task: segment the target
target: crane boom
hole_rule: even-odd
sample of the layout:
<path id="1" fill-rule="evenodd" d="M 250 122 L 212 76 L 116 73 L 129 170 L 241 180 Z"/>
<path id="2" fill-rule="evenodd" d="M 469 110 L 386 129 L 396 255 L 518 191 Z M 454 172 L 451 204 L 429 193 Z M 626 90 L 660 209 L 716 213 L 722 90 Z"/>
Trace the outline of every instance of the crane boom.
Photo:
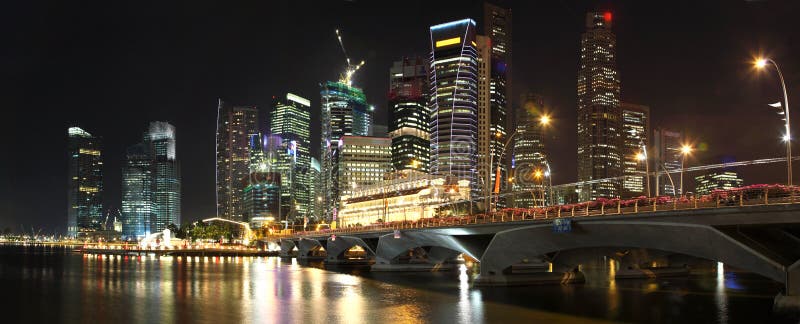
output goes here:
<path id="1" fill-rule="evenodd" d="M 358 65 L 352 65 L 343 42 L 341 34 L 338 28 L 335 31 L 339 45 L 345 57 L 346 61 L 346 67 L 345 72 L 340 75 L 340 82 L 344 83 L 351 86 L 353 74 L 365 64 L 365 62 L 363 59 Z"/>

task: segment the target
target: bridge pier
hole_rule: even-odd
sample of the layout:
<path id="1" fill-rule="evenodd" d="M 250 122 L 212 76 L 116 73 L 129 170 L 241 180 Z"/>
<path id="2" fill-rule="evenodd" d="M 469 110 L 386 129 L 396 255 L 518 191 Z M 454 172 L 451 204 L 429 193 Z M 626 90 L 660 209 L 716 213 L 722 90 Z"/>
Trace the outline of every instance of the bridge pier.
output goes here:
<path id="1" fill-rule="evenodd" d="M 774 309 L 784 312 L 800 312 L 800 260 L 798 260 L 788 267 L 787 268 L 786 275 L 785 294 L 779 294 L 775 297 L 774 304 Z"/>
<path id="2" fill-rule="evenodd" d="M 291 258 L 297 256 L 297 253 L 295 249 L 297 245 L 296 241 L 292 239 L 280 239 L 279 243 L 281 249 L 279 255 L 282 258 Z"/>
<path id="3" fill-rule="evenodd" d="M 373 263 L 375 258 L 374 248 L 369 245 L 365 240 L 357 237 L 347 236 L 337 236 L 327 238 L 326 245 L 326 252 L 325 265 L 368 265 Z M 357 246 L 364 250 L 364 254 L 354 257 L 346 255 L 352 248 Z"/>
<path id="4" fill-rule="evenodd" d="M 379 239 L 376 251 L 376 261 L 370 270 L 387 272 L 394 271 L 400 272 L 409 271 L 431 271 L 454 270 L 460 262 L 456 259 L 463 253 L 467 258 L 475 260 L 482 254 L 488 241 L 477 235 L 473 238 L 460 238 L 452 235 L 414 231 L 408 231 L 383 235 Z"/>
<path id="5" fill-rule="evenodd" d="M 323 245 L 324 240 L 311 239 L 301 238 L 298 243 L 298 260 L 313 261 L 324 260 L 326 256 L 326 252 L 325 245 Z"/>

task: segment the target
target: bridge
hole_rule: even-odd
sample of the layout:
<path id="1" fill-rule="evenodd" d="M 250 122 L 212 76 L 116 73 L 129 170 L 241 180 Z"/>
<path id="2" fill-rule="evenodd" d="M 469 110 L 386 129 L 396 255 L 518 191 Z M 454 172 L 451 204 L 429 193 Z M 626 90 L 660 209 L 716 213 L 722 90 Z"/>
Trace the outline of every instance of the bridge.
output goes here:
<path id="1" fill-rule="evenodd" d="M 710 195 L 697 197 L 666 197 L 602 200 L 577 204 L 524 209 L 506 209 L 498 212 L 457 217 L 420 219 L 414 222 L 398 222 L 332 230 L 303 232 L 269 238 L 281 246 L 281 256 L 323 260 L 327 264 L 370 263 L 372 271 L 425 271 L 450 268 L 461 256 L 480 264 L 480 272 L 474 285 L 511 285 L 580 282 L 584 279 L 578 268 L 581 264 L 602 256 L 617 260 L 621 266 L 616 274 L 617 278 L 686 274 L 688 268 L 705 260 L 720 262 L 739 269 L 755 273 L 785 285 L 785 291 L 775 299 L 777 304 L 800 304 L 800 187 L 758 185 L 726 191 L 716 191 Z"/>

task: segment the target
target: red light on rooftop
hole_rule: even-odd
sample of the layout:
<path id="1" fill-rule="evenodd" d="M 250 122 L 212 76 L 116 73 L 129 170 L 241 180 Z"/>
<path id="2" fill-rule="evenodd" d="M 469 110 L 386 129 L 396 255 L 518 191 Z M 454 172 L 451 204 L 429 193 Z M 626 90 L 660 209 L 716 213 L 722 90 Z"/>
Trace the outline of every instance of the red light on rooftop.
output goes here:
<path id="1" fill-rule="evenodd" d="M 604 20 L 606 23 L 610 23 L 612 19 L 612 13 L 610 12 L 605 12 L 603 16 Z"/>

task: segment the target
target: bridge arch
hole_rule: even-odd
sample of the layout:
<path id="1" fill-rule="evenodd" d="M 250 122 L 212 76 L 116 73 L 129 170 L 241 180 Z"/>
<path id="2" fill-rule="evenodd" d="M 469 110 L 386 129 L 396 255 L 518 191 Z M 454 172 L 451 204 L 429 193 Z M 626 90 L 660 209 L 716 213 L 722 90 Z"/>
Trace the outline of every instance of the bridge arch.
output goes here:
<path id="1" fill-rule="evenodd" d="M 327 256 L 326 260 L 329 262 L 336 262 L 341 261 L 344 257 L 345 253 L 354 247 L 357 246 L 361 247 L 367 253 L 369 257 L 376 255 L 374 248 L 370 246 L 361 238 L 350 236 L 336 236 L 327 238 L 326 248 Z"/>
<path id="2" fill-rule="evenodd" d="M 511 266 L 523 260 L 537 258 L 547 254 L 570 250 L 616 248 L 639 248 L 676 253 L 721 262 L 740 269 L 756 273 L 782 283 L 786 281 L 785 267 L 710 226 L 689 224 L 637 221 L 597 221 L 597 222 L 573 224 L 572 233 L 553 233 L 551 224 L 534 225 L 511 229 L 497 233 L 481 258 L 481 280 L 492 281 L 492 277 L 501 277 L 508 273 Z"/>
<path id="3" fill-rule="evenodd" d="M 320 253 L 326 253 L 325 247 L 319 240 L 313 239 L 301 238 L 297 244 L 298 252 L 298 257 L 313 257 Z"/>
<path id="4" fill-rule="evenodd" d="M 485 246 L 472 240 L 458 237 L 452 235 L 418 231 L 405 231 L 396 236 L 394 233 L 384 235 L 379 238 L 376 254 L 376 264 L 392 264 L 397 262 L 398 257 L 413 249 L 426 247 L 430 247 L 431 251 L 430 255 L 439 260 L 433 260 L 441 262 L 446 259 L 454 257 L 462 253 L 473 259 L 478 260 L 483 253 Z"/>

